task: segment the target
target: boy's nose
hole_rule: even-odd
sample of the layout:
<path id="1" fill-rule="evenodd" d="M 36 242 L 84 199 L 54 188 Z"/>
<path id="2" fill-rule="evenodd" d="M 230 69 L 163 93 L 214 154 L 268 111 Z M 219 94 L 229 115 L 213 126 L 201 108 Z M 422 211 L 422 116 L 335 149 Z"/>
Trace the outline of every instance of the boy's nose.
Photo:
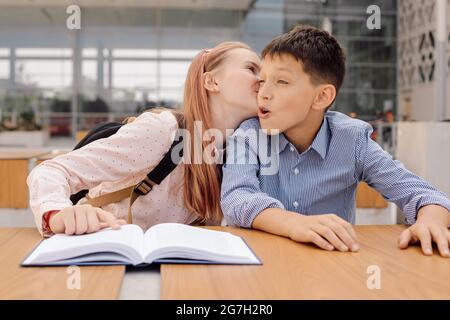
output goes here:
<path id="1" fill-rule="evenodd" d="M 260 86 L 260 89 L 258 93 L 258 97 L 263 100 L 269 100 L 271 99 L 271 95 L 267 93 L 267 91 L 262 89 Z"/>

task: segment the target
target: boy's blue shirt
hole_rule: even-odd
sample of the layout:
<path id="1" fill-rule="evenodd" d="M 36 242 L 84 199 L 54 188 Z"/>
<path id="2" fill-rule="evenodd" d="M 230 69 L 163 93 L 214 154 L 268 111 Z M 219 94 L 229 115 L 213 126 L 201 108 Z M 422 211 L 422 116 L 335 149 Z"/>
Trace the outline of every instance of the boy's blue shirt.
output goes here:
<path id="1" fill-rule="evenodd" d="M 282 133 L 273 137 L 263 135 L 266 139 L 258 139 L 267 145 L 262 149 L 255 137 L 247 134 L 252 130 L 260 130 L 260 123 L 256 117 L 243 122 L 238 129 L 227 141 L 227 160 L 223 167 L 223 176 L 221 196 L 221 206 L 228 224 L 250 228 L 254 218 L 266 208 L 279 208 L 307 215 L 313 215 L 333 213 L 350 222 L 355 223 L 355 193 L 359 181 L 364 181 L 377 190 L 388 200 L 393 202 L 401 208 L 405 216 L 405 222 L 411 224 L 415 223 L 417 212 L 422 206 L 432 204 L 440 205 L 450 210 L 450 201 L 447 196 L 416 175 L 404 168 L 402 163 L 394 159 L 370 138 L 372 127 L 367 123 L 347 116 L 339 112 L 327 111 L 319 131 L 310 147 L 300 154 Z M 278 163 L 278 170 L 273 174 L 265 174 L 267 157 L 262 161 L 261 156 L 267 153 L 266 149 L 272 150 L 272 156 Z"/>

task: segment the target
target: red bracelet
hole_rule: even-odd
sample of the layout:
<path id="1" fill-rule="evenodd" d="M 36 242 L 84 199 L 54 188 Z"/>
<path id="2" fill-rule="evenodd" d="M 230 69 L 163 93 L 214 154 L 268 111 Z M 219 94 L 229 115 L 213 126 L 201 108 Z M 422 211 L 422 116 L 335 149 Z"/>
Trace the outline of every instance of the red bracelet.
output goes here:
<path id="1" fill-rule="evenodd" d="M 52 210 L 44 213 L 42 219 L 42 229 L 44 237 L 49 237 L 55 234 L 53 232 L 51 229 L 49 223 L 52 216 L 60 211 L 61 210 Z"/>

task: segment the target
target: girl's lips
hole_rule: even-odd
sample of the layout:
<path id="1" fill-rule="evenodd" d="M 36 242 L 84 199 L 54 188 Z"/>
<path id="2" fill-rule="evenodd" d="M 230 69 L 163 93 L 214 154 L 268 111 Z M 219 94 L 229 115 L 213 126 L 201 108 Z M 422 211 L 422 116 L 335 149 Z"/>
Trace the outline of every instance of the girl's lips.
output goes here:
<path id="1" fill-rule="evenodd" d="M 267 119 L 270 115 L 270 111 L 269 111 L 263 107 L 259 107 L 258 110 L 258 117 L 261 119 Z"/>

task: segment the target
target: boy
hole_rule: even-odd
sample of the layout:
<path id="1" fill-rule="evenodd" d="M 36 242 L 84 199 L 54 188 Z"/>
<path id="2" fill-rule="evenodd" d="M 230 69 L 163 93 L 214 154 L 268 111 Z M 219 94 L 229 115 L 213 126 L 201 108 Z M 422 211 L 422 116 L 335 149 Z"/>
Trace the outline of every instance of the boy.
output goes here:
<path id="1" fill-rule="evenodd" d="M 312 242 L 324 250 L 358 251 L 359 247 L 354 230 L 350 223 L 354 223 L 356 187 L 359 181 L 364 181 L 376 189 L 387 199 L 397 204 L 404 212 L 407 223 L 412 225 L 399 236 L 399 248 L 406 249 L 409 244 L 420 242 L 424 255 L 432 255 L 432 242 L 436 243 L 442 257 L 450 257 L 449 249 L 450 235 L 450 201 L 445 195 L 403 167 L 399 161 L 395 161 L 370 138 L 372 128 L 366 123 L 329 110 L 343 82 L 345 71 L 345 58 L 342 49 L 335 39 L 326 32 L 312 27 L 298 26 L 291 31 L 272 40 L 262 52 L 261 82 L 258 95 L 259 117 L 245 121 L 227 142 L 227 162 L 224 166 L 221 200 L 222 210 L 229 224 L 244 227 L 250 227 L 290 238 L 299 242 Z M 265 129 L 269 149 L 277 155 L 279 170 L 274 174 L 262 175 L 261 140 L 258 145 L 248 132 Z M 247 156 L 254 160 L 249 163 Z"/>

